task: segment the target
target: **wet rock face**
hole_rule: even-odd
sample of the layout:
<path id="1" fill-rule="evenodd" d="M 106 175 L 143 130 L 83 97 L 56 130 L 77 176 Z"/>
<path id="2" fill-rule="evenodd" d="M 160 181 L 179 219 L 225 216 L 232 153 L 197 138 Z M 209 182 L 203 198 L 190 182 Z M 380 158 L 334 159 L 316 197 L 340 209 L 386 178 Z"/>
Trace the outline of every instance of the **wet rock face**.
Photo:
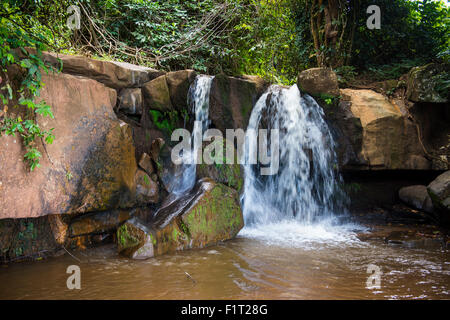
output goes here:
<path id="1" fill-rule="evenodd" d="M 141 220 L 134 218 L 128 221 L 119 228 L 117 232 L 118 251 L 123 255 L 136 259 L 143 259 L 173 251 L 191 248 L 201 248 L 234 238 L 244 225 L 242 213 L 236 190 L 214 182 L 210 179 L 201 179 L 190 193 L 176 199 L 167 199 L 165 204 L 154 214 L 149 223 L 145 223 Z"/>
<path id="2" fill-rule="evenodd" d="M 350 109 L 351 102 L 346 101 L 342 101 L 335 107 L 324 106 L 323 108 L 326 116 L 326 119 L 337 145 L 336 151 L 338 162 L 342 168 L 349 169 L 355 167 L 363 166 L 368 164 L 361 154 L 361 151 L 363 143 L 363 130 L 361 120 L 352 113 Z"/>
<path id="3" fill-rule="evenodd" d="M 0 136 L 0 218 L 15 218 L 36 217 L 50 214 L 77 213 L 100 211 L 122 207 L 132 207 L 135 203 L 136 184 L 135 175 L 137 167 L 130 126 L 116 118 L 113 108 L 116 102 L 116 91 L 94 80 L 66 74 L 44 74 L 42 80 L 45 84 L 41 92 L 39 100 L 45 100 L 52 108 L 55 119 L 39 118 L 38 122 L 45 131 L 54 128 L 55 140 L 52 145 L 38 146 L 42 154 L 41 167 L 30 173 L 23 159 L 24 150 L 18 137 L 10 136 Z"/>
<path id="4" fill-rule="evenodd" d="M 263 80 L 257 77 L 249 77 L 237 78 L 220 75 L 214 77 L 211 85 L 209 117 L 216 128 L 221 130 L 224 135 L 227 129 L 241 129 L 246 130 L 252 109 L 257 100 L 264 92 L 268 86 Z"/>
<path id="5" fill-rule="evenodd" d="M 143 169 L 146 173 L 150 175 L 154 173 L 155 172 L 154 167 L 152 163 L 151 157 L 146 153 L 143 153 L 139 161 L 139 167 Z"/>
<path id="6" fill-rule="evenodd" d="M 412 101 L 418 102 L 444 103 L 448 102 L 448 98 L 442 95 L 437 90 L 439 80 L 443 80 L 446 75 L 450 72 L 448 65 L 443 65 L 432 63 L 427 65 L 413 68 L 408 74 L 407 91 L 407 98 Z"/>
<path id="7" fill-rule="evenodd" d="M 353 150 L 360 150 L 357 157 L 359 162 L 360 169 L 427 170 L 431 168 L 431 163 L 424 157 L 424 153 L 419 141 L 416 127 L 408 118 L 403 115 L 398 106 L 388 100 L 382 95 L 370 90 L 362 90 L 342 89 L 341 93 L 343 101 L 342 107 L 347 109 L 353 115 L 347 118 L 352 121 L 356 118 L 360 120 L 362 131 L 362 138 L 360 146 L 353 144 Z M 344 126 L 340 125 L 344 132 L 348 131 Z"/>
<path id="8" fill-rule="evenodd" d="M 143 102 L 142 93 L 140 88 L 125 88 L 120 91 L 118 98 L 119 101 L 118 106 L 118 110 L 128 115 L 138 116 L 142 116 L 142 106 Z"/>
<path id="9" fill-rule="evenodd" d="M 300 90 L 313 95 L 328 95 L 336 97 L 340 95 L 339 91 L 338 80 L 336 74 L 332 70 L 325 68 L 313 68 L 304 71 L 299 74 L 297 82 Z"/>
<path id="10" fill-rule="evenodd" d="M 416 209 L 426 211 L 424 212 L 433 213 L 433 205 L 430 197 L 427 191 L 426 186 L 420 185 L 413 185 L 415 186 L 404 187 L 399 190 L 399 197 L 402 201 Z"/>

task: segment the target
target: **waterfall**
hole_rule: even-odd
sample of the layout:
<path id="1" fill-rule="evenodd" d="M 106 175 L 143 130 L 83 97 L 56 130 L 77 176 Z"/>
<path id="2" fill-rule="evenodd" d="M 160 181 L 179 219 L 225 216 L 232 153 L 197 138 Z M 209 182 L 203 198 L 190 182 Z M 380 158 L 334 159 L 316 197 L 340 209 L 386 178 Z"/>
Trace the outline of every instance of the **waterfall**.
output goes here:
<path id="1" fill-rule="evenodd" d="M 322 108 L 310 96 L 302 95 L 295 84 L 289 88 L 277 86 L 271 86 L 259 99 L 253 109 L 249 121 L 245 142 L 245 176 L 244 193 L 241 199 L 246 226 L 260 226 L 277 223 L 295 223 L 303 225 L 309 225 L 332 218 L 336 215 L 345 211 L 345 197 L 340 187 L 341 179 L 336 169 L 337 163 L 335 151 L 335 142 L 325 121 Z M 261 164 L 250 164 L 248 160 L 249 155 L 257 149 L 257 140 L 249 137 L 251 129 L 256 130 L 261 129 L 279 129 L 279 169 L 277 174 L 264 176 L 260 175 Z M 268 152 L 275 152 L 268 140 Z"/>
<path id="2" fill-rule="evenodd" d="M 201 137 L 203 136 L 203 132 L 208 128 L 210 123 L 209 116 L 209 98 L 212 81 L 214 77 L 203 75 L 198 75 L 195 80 L 190 86 L 187 99 L 188 99 L 188 104 L 191 109 L 191 111 L 195 116 L 195 122 L 191 137 L 191 142 L 193 142 L 193 150 L 183 155 L 184 160 L 183 163 L 177 171 L 177 182 L 173 188 L 172 193 L 178 196 L 183 194 L 192 189 L 196 181 L 196 167 L 198 152 L 201 148 L 202 144 Z"/>

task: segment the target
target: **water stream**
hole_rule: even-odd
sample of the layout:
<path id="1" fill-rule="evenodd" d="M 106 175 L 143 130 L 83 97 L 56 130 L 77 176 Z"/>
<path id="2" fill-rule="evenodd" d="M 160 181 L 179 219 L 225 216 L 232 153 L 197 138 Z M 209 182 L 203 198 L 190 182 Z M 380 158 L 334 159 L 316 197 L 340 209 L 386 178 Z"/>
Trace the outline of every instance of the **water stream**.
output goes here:
<path id="1" fill-rule="evenodd" d="M 179 169 L 179 173 L 173 188 L 172 193 L 176 196 L 182 195 L 192 189 L 196 181 L 196 165 L 198 156 L 201 149 L 202 143 L 201 139 L 204 131 L 208 128 L 210 123 L 209 116 L 209 97 L 213 76 L 198 75 L 192 85 L 190 86 L 188 94 L 188 103 L 195 118 L 194 125 L 191 137 L 192 150 L 182 155 L 183 157 L 183 163 Z"/>
<path id="2" fill-rule="evenodd" d="M 289 88 L 273 86 L 261 96 L 252 111 L 247 131 L 245 150 L 246 161 L 245 168 L 245 184 L 242 202 L 246 226 L 242 234 L 251 237 L 261 237 L 269 241 L 284 239 L 286 243 L 307 240 L 327 238 L 332 241 L 338 237 L 334 233 L 334 226 L 339 224 L 338 217 L 346 213 L 345 207 L 347 199 L 340 187 L 342 180 L 336 169 L 337 165 L 334 140 L 325 121 L 322 108 L 310 96 L 302 96 L 296 85 Z M 261 164 L 250 164 L 248 157 L 258 149 L 258 141 L 249 135 L 260 128 L 279 130 L 279 170 L 275 175 L 261 175 Z M 272 140 L 268 139 L 268 149 L 272 152 L 278 152 L 271 144 Z"/>

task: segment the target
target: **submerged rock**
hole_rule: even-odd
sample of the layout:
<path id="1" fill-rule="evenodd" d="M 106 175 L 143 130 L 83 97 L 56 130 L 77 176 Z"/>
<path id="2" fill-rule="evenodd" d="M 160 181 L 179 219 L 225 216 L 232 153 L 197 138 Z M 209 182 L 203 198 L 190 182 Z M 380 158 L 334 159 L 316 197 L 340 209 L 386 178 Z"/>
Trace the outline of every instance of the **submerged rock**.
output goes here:
<path id="1" fill-rule="evenodd" d="M 133 218 L 122 225 L 117 232 L 118 251 L 123 255 L 136 259 L 148 258 L 170 252 L 191 248 L 201 248 L 234 238 L 244 225 L 242 212 L 240 206 L 237 192 L 233 189 L 221 184 L 216 183 L 210 179 L 201 179 L 190 193 L 181 197 L 173 199 L 168 198 L 162 208 L 155 213 L 148 224 L 137 218 Z"/>

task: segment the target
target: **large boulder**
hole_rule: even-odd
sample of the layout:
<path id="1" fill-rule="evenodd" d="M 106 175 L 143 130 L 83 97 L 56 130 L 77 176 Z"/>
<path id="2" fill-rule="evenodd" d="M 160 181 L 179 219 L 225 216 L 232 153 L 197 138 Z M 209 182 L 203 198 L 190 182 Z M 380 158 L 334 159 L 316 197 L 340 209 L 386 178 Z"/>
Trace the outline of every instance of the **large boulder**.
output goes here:
<path id="1" fill-rule="evenodd" d="M 220 130 L 225 134 L 225 129 L 242 129 L 246 130 L 252 109 L 254 105 L 266 89 L 268 85 L 265 81 L 258 77 L 246 76 L 241 78 L 229 77 L 221 74 L 214 77 L 211 85 L 210 98 L 210 103 L 209 116 L 214 126 Z"/>
<path id="2" fill-rule="evenodd" d="M 62 62 L 62 72 L 75 75 L 79 75 L 96 80 L 112 88 L 118 89 L 130 87 L 140 87 L 145 83 L 165 73 L 164 72 L 149 68 L 122 62 L 96 60 L 81 56 L 77 56 L 45 52 L 43 55 L 43 60 L 58 68 L 60 67 L 60 62 Z M 34 52 L 34 50 L 29 51 Z"/>
<path id="3" fill-rule="evenodd" d="M 430 196 L 433 202 L 435 208 L 444 214 L 444 220 L 450 223 L 450 170 L 440 175 L 432 182 L 428 185 L 427 189 Z"/>
<path id="4" fill-rule="evenodd" d="M 188 111 L 187 98 L 188 94 L 191 83 L 195 80 L 196 74 L 195 70 L 179 70 L 181 71 L 169 72 L 166 75 L 167 84 L 169 89 L 171 101 L 174 108 L 179 111 Z"/>
<path id="5" fill-rule="evenodd" d="M 117 230 L 118 251 L 125 256 L 136 259 L 144 259 L 170 252 L 191 248 L 201 248 L 215 244 L 219 242 L 234 238 L 244 225 L 242 213 L 237 193 L 234 189 L 216 183 L 210 179 L 203 179 L 198 182 L 193 190 L 188 194 L 167 202 L 154 216 L 153 221 L 146 223 L 137 218 L 130 219 Z"/>
<path id="6" fill-rule="evenodd" d="M 361 168 L 367 169 L 387 169 L 426 170 L 430 169 L 430 162 L 424 157 L 424 153 L 419 140 L 416 126 L 406 117 L 402 113 L 399 107 L 380 94 L 370 90 L 363 90 L 341 89 L 342 100 L 346 103 L 344 105 L 353 116 L 348 118 L 352 121 L 356 118 L 360 119 L 363 135 L 360 147 L 355 146 L 356 150 L 360 149 Z"/>
<path id="7" fill-rule="evenodd" d="M 427 190 L 427 187 L 422 185 L 414 185 L 412 186 L 404 187 L 399 190 L 399 198 L 408 205 L 416 209 L 426 211 L 424 212 L 433 213 L 433 204 Z"/>
<path id="8" fill-rule="evenodd" d="M 135 175 L 137 167 L 130 126 L 116 118 L 113 108 L 116 102 L 116 91 L 94 80 L 66 74 L 44 74 L 42 80 L 45 84 L 38 100 L 45 100 L 52 108 L 55 119 L 38 117 L 37 121 L 44 130 L 54 128 L 55 140 L 52 145 L 37 145 L 42 155 L 40 167 L 30 173 L 27 164 L 23 161 L 24 149 L 18 136 L 0 136 L 0 219 L 34 217 L 51 214 L 80 213 L 113 209 L 121 207 L 132 207 L 135 203 L 136 184 Z"/>
<path id="9" fill-rule="evenodd" d="M 145 110 L 171 111 L 173 108 L 172 104 L 168 85 L 166 80 L 166 76 L 164 75 L 159 77 L 144 84 L 142 88 L 144 98 L 144 102 Z"/>
<path id="10" fill-rule="evenodd" d="M 336 97 L 341 93 L 339 92 L 338 79 L 335 73 L 331 69 L 323 68 L 313 68 L 301 72 L 298 77 L 298 85 L 300 90 L 313 95 L 321 95 L 332 96 Z"/>
<path id="11" fill-rule="evenodd" d="M 407 92 L 406 94 L 408 99 L 415 102 L 420 102 L 443 103 L 448 102 L 448 96 L 438 91 L 439 82 L 446 80 L 448 81 L 448 75 L 450 72 L 450 65 L 432 63 L 427 65 L 413 68 L 408 75 L 407 88 Z"/>

